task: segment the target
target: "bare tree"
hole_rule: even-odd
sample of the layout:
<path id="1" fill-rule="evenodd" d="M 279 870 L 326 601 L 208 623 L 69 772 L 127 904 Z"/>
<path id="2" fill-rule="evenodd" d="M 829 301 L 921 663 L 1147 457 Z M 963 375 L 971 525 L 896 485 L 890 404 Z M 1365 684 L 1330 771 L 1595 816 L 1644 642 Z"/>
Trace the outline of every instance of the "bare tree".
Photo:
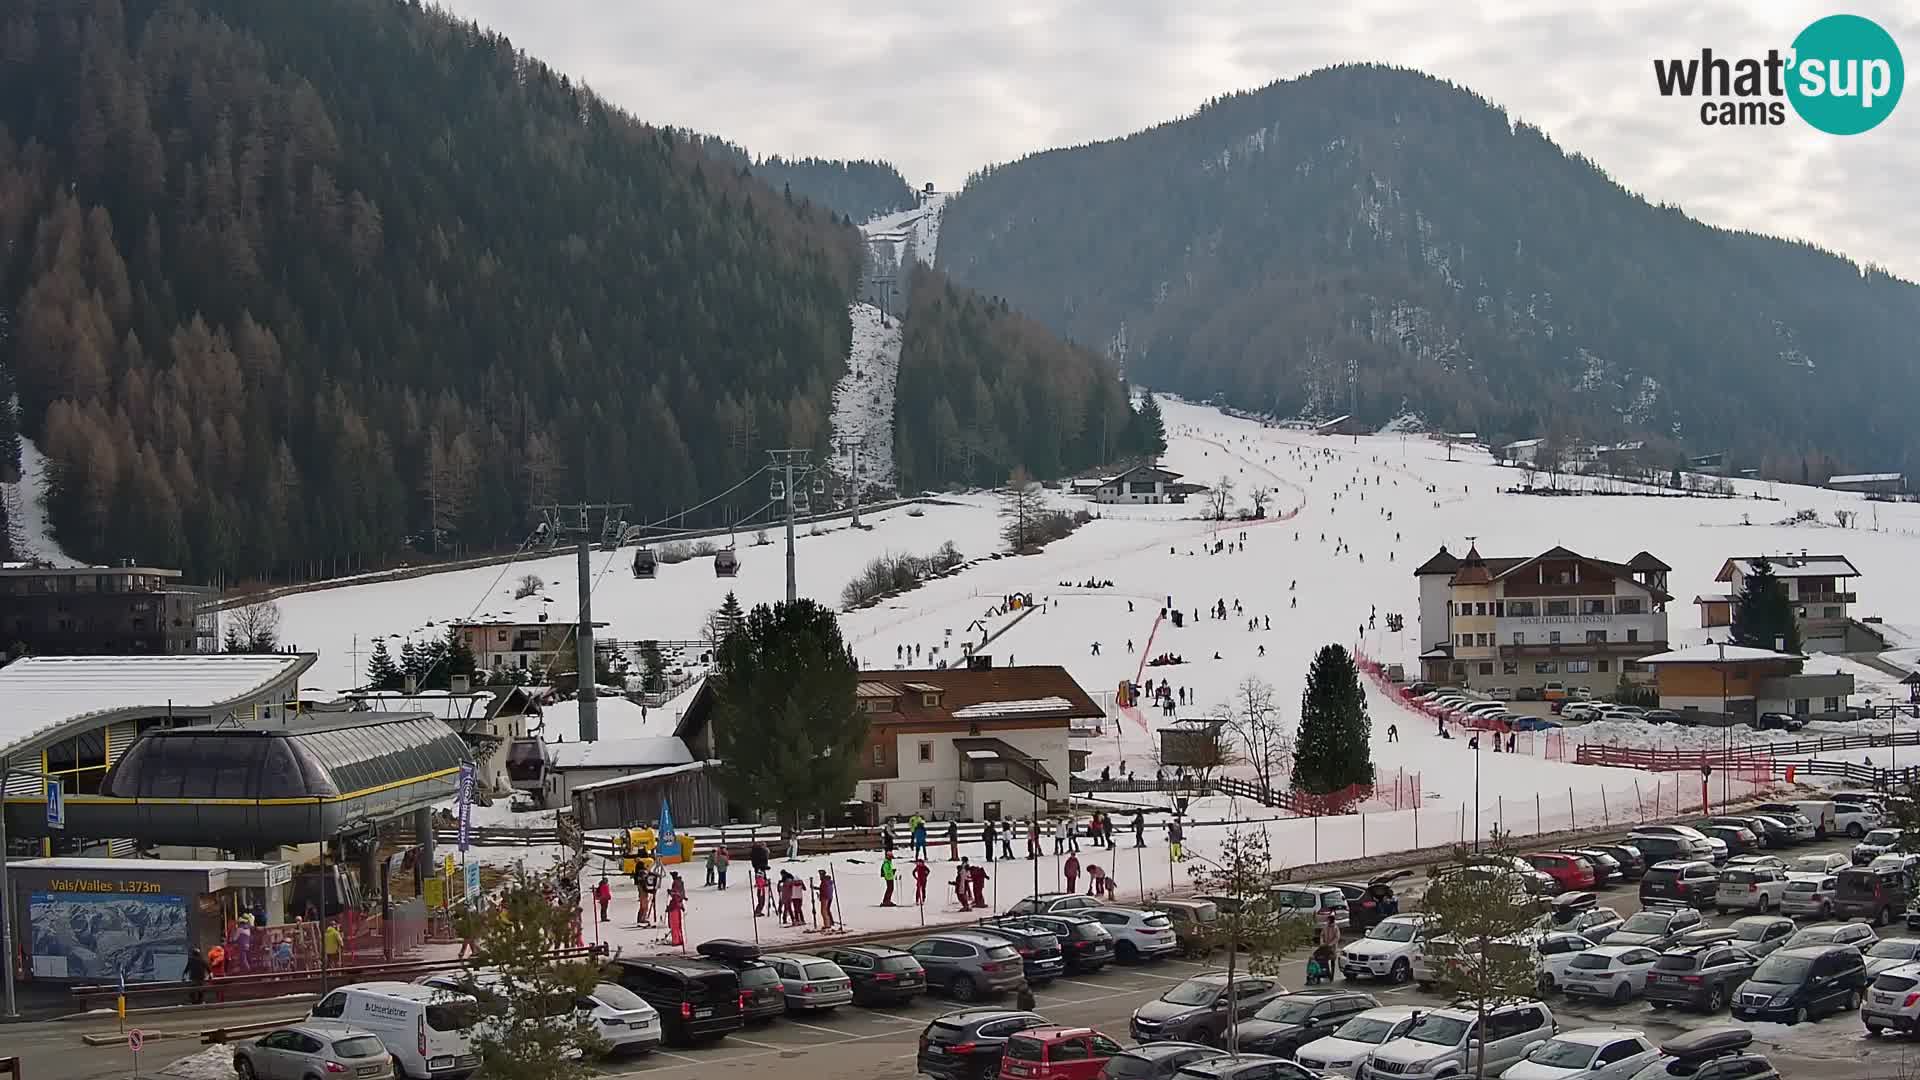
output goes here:
<path id="1" fill-rule="evenodd" d="M 1209 517 L 1214 520 L 1225 520 L 1233 504 L 1233 497 L 1234 484 L 1229 475 L 1222 473 L 1214 486 L 1207 494 L 1207 504 Z"/>
<path id="2" fill-rule="evenodd" d="M 1226 1002 L 1228 1026 L 1218 1043 L 1230 1051 L 1237 1050 L 1239 1010 L 1233 1006 L 1236 979 L 1243 967 L 1246 974 L 1270 975 L 1278 972 L 1288 955 L 1311 944 L 1315 926 L 1292 910 L 1267 902 L 1276 877 L 1273 854 L 1265 828 L 1257 824 L 1249 828 L 1234 828 L 1220 844 L 1217 858 L 1195 857 L 1188 870 L 1198 894 L 1227 897 L 1232 902 L 1222 904 L 1217 921 L 1201 924 L 1201 950 L 1226 950 L 1226 981 L 1221 1000 Z"/>
<path id="3" fill-rule="evenodd" d="M 1285 787 L 1293 752 L 1293 736 L 1276 703 L 1274 686 L 1255 676 L 1248 676 L 1235 687 L 1232 697 L 1220 707 L 1227 729 L 1236 744 L 1241 758 L 1252 767 L 1260 785 L 1267 790 L 1278 790 Z"/>
<path id="4" fill-rule="evenodd" d="M 537 575 L 529 573 L 522 576 L 518 581 L 513 598 L 520 599 L 539 594 L 545 587 L 544 580 Z"/>
<path id="5" fill-rule="evenodd" d="M 1015 467 L 1000 495 L 1000 514 L 1006 521 L 1002 535 L 1014 552 L 1026 551 L 1037 539 L 1037 524 L 1045 513 L 1045 494 L 1040 485 L 1033 480 L 1024 467 Z"/>
<path id="6" fill-rule="evenodd" d="M 1260 486 L 1255 486 L 1249 490 L 1249 496 L 1252 502 L 1253 513 L 1256 518 L 1264 519 L 1266 515 L 1266 509 L 1273 493 L 1271 488 Z"/>
<path id="7" fill-rule="evenodd" d="M 233 653 L 266 653 L 275 651 L 278 644 L 278 636 L 282 615 L 274 601 L 268 600 L 239 607 L 228 612 L 224 643 L 225 651 Z"/>

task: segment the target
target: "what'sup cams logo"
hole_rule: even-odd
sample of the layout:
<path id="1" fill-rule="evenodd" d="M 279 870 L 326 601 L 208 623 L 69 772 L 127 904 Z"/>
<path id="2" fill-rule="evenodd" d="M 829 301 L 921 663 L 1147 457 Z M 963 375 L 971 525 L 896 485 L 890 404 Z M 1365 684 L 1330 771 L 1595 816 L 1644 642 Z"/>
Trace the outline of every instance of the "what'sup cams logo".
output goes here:
<path id="1" fill-rule="evenodd" d="M 1787 53 L 1771 48 L 1763 58 L 1726 59 L 1705 48 L 1698 58 L 1653 60 L 1656 84 L 1662 97 L 1700 98 L 1699 119 L 1706 126 L 1765 126 L 1786 124 L 1787 104 L 1806 124 L 1831 135 L 1853 135 L 1869 131 L 1887 118 L 1899 101 L 1905 81 L 1901 52 L 1892 37 L 1874 21 L 1859 16 L 1843 14 L 1824 17 L 1801 30 Z"/>

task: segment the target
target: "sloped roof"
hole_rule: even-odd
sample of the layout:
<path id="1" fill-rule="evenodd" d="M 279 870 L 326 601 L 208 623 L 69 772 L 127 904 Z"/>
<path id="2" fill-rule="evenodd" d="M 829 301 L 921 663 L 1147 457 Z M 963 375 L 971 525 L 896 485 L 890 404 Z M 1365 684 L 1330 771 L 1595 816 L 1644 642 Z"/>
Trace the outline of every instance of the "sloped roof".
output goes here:
<path id="1" fill-rule="evenodd" d="M 1421 576 L 1443 574 L 1451 575 L 1459 568 L 1460 560 L 1451 554 L 1443 544 L 1436 554 L 1417 567 L 1413 573 L 1416 577 Z"/>
<path id="2" fill-rule="evenodd" d="M 1179 479 L 1183 474 L 1177 473 L 1152 464 L 1137 465 L 1107 479 L 1105 483 L 1110 484 L 1119 482 L 1142 472 L 1149 472 L 1161 479 L 1170 481 Z"/>
<path id="3" fill-rule="evenodd" d="M 1904 474 L 1897 472 L 1854 474 L 1837 475 L 1829 477 L 1827 484 L 1892 482 L 1901 480 Z"/>
<path id="4" fill-rule="evenodd" d="M 1777 652 L 1772 650 L 1740 646 L 1707 643 L 1643 657 L 1637 661 L 1643 664 L 1716 664 L 1722 662 L 1739 663 L 1804 660 L 1804 655 Z"/>
<path id="5" fill-rule="evenodd" d="M 687 764 L 695 759 L 683 739 L 670 736 L 602 740 L 594 742 L 547 743 L 546 751 L 550 767 L 558 769 L 625 768 L 659 767 Z"/>
<path id="6" fill-rule="evenodd" d="M 7 705 L 0 713 L 0 753 L 64 725 L 125 710 L 171 708 L 185 713 L 217 713 L 293 679 L 312 666 L 318 656 L 312 653 L 270 654 L 209 654 L 205 655 L 26 657 L 0 668 L 0 697 Z"/>
<path id="7" fill-rule="evenodd" d="M 1646 550 L 1642 550 L 1633 556 L 1625 565 L 1630 568 L 1636 570 L 1670 572 L 1672 568 Z"/>
<path id="8" fill-rule="evenodd" d="M 1636 570 L 1670 570 L 1665 564 L 1647 552 L 1640 552 L 1629 563 L 1619 563 L 1580 554 L 1559 544 L 1537 555 L 1524 557 L 1501 557 L 1483 559 L 1478 556 L 1477 549 L 1471 550 L 1452 580 L 1452 584 L 1483 584 L 1503 578 L 1526 566 L 1543 559 L 1573 559 L 1604 569 L 1617 577 L 1647 590 L 1650 594 L 1663 600 L 1672 598 L 1664 591 L 1634 580 Z"/>
<path id="9" fill-rule="evenodd" d="M 1100 718 L 1106 714 L 1063 667 L 1055 665 L 1002 667 L 977 670 L 962 667 L 934 670 L 890 672 L 889 676 L 906 680 L 937 681 L 943 688 L 940 708 L 926 710 L 921 714 L 930 717 L 945 715 L 966 719 L 1029 718 Z"/>
<path id="10" fill-rule="evenodd" d="M 1477 585 L 1490 584 L 1494 575 L 1475 547 L 1470 548 L 1452 579 L 1452 585 Z"/>
<path id="11" fill-rule="evenodd" d="M 1845 555 L 1803 555 L 1782 554 L 1777 556 L 1732 557 L 1726 560 L 1714 580 L 1724 582 L 1731 581 L 1736 572 L 1743 577 L 1753 574 L 1753 563 L 1763 557 L 1770 563 L 1775 577 L 1780 578 L 1861 576 L 1858 570 Z"/>

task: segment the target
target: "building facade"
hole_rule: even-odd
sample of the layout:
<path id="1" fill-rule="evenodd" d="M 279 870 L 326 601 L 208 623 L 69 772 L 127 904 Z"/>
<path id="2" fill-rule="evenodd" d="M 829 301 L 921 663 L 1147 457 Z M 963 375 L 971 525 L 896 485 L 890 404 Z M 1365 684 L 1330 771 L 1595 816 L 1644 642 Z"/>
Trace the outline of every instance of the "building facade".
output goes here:
<path id="1" fill-rule="evenodd" d="M 1851 607 L 1858 599 L 1850 581 L 1860 573 L 1844 555 L 1810 555 L 1805 551 L 1765 557 L 1795 612 L 1805 650 L 1834 652 L 1861 651 L 1874 648 L 1865 631 L 1853 628 Z M 1738 614 L 1739 600 L 1759 556 L 1727 558 L 1714 580 L 1727 586 L 1727 592 L 1696 596 L 1702 627 L 1730 626 Z"/>
<path id="2" fill-rule="evenodd" d="M 1849 717 L 1848 700 L 1854 689 L 1854 677 L 1843 672 L 1824 674 L 1802 672 L 1806 656 L 1717 643 L 1710 643 L 1645 657 L 1643 663 L 1654 669 L 1661 708 L 1722 716 L 1733 722 L 1751 722 L 1759 713 L 1778 712 L 1819 719 Z"/>
<path id="3" fill-rule="evenodd" d="M 26 655 L 182 655 L 219 652 L 218 617 L 213 605 L 217 598 L 213 589 L 180 584 L 181 571 L 131 565 L 60 568 L 15 563 L 0 567 L 0 649 Z"/>
<path id="4" fill-rule="evenodd" d="M 1835 475 L 1829 478 L 1825 486 L 1833 490 L 1870 494 L 1897 496 L 1905 494 L 1906 484 L 1903 472 Z"/>
<path id="5" fill-rule="evenodd" d="M 1140 465 L 1105 480 L 1094 490 L 1094 501 L 1105 504 L 1157 504 L 1184 501 L 1187 487 L 1178 483 L 1181 475 L 1152 465 Z"/>
<path id="6" fill-rule="evenodd" d="M 502 670 L 571 671 L 576 667 L 574 632 L 577 626 L 569 622 L 538 622 L 480 621 L 454 623 L 468 648 L 473 651 L 477 669 L 484 671 Z M 595 622 L 595 628 L 606 627 L 606 622 Z M 556 660 L 561 652 L 567 655 Z"/>
<path id="7" fill-rule="evenodd" d="M 1473 548 L 1458 560 L 1444 549 L 1414 571 L 1419 587 L 1423 677 L 1429 681 L 1464 685 L 1477 690 L 1540 691 L 1555 683 L 1567 688 L 1586 687 L 1598 695 L 1616 687 L 1620 681 L 1647 681 L 1651 676 L 1637 661 L 1667 648 L 1666 577 L 1671 568 L 1644 550 L 1625 563 L 1608 562 L 1556 547 L 1533 557 L 1485 559 Z"/>

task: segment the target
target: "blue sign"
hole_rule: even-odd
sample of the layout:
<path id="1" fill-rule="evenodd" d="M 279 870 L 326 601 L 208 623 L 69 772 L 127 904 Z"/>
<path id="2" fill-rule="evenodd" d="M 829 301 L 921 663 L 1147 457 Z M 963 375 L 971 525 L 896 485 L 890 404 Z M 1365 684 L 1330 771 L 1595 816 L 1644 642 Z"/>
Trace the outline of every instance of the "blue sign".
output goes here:
<path id="1" fill-rule="evenodd" d="M 480 871 L 480 864 L 476 862 L 467 862 L 464 868 L 466 902 L 470 908 L 478 907 L 481 892 Z"/>
<path id="2" fill-rule="evenodd" d="M 663 857 L 678 856 L 681 850 L 680 844 L 675 833 L 669 803 L 663 795 L 656 848 L 656 855 Z"/>
<path id="3" fill-rule="evenodd" d="M 46 782 L 46 822 L 50 829 L 65 829 L 65 809 L 62 780 L 49 778 Z"/>

